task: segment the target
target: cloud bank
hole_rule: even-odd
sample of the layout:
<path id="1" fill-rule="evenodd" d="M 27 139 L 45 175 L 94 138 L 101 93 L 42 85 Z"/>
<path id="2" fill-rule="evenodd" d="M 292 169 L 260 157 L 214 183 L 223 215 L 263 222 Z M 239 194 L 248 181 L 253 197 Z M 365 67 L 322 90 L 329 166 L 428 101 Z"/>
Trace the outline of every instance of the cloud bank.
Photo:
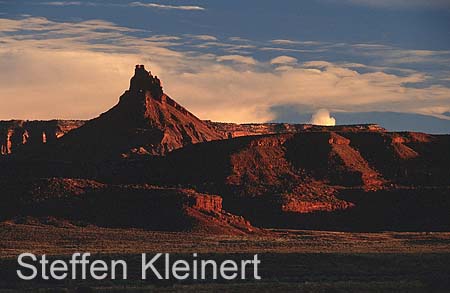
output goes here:
<path id="1" fill-rule="evenodd" d="M 265 60 L 249 55 L 239 54 L 240 50 L 250 50 L 257 45 L 228 44 L 215 41 L 215 46 L 237 52 L 226 55 L 211 52 L 177 49 L 186 44 L 190 44 L 190 48 L 210 42 L 203 37 L 154 35 L 145 31 L 139 31 L 139 37 L 134 36 L 137 30 L 119 26 L 113 23 L 97 20 L 72 23 L 56 22 L 41 18 L 32 17 L 16 20 L 0 18 L 0 41 L 5 45 L 0 47 L 0 80 L 1 94 L 0 119 L 51 119 L 55 118 L 74 119 L 86 119 L 95 117 L 115 104 L 128 85 L 135 64 L 143 64 L 161 78 L 166 92 L 201 118 L 219 121 L 248 122 L 264 122 L 274 120 L 277 116 L 271 109 L 278 105 L 292 105 L 300 111 L 309 112 L 324 109 L 347 112 L 388 111 L 395 109 L 400 112 L 419 113 L 450 119 L 445 113 L 450 111 L 450 89 L 443 85 L 409 86 L 426 84 L 430 77 L 422 72 L 411 70 L 397 73 L 381 68 L 372 68 L 364 64 L 328 62 L 321 60 L 300 62 L 282 54 Z"/>

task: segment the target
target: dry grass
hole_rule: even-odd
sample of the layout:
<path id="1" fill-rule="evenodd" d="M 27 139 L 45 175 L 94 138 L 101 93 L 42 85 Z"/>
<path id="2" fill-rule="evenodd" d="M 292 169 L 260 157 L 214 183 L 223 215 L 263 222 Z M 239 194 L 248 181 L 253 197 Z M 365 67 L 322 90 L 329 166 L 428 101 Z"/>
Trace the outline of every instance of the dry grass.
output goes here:
<path id="1" fill-rule="evenodd" d="M 77 251 L 84 251 L 101 254 L 132 254 L 146 252 L 156 252 L 160 251 L 182 253 L 196 252 L 201 253 L 450 253 L 450 232 L 391 232 L 369 233 L 336 232 L 297 230 L 272 230 L 265 235 L 232 236 L 195 233 L 148 231 L 135 229 L 119 229 L 103 228 L 91 226 L 83 227 L 72 226 L 60 227 L 39 224 L 29 225 L 6 223 L 0 223 L 0 259 L 13 258 L 26 250 L 37 254 L 60 255 L 67 255 Z"/>
<path id="2" fill-rule="evenodd" d="M 261 236 L 232 236 L 191 233 L 161 232 L 132 229 L 116 229 L 93 227 L 79 227 L 59 222 L 57 226 L 38 224 L 19 224 L 8 222 L 0 224 L 0 292 L 94 292 L 445 292 L 450 285 L 450 232 L 403 232 L 357 233 L 296 230 L 273 230 Z M 261 267 L 262 281 L 217 283 L 209 281 L 200 283 L 143 281 L 139 279 L 139 253 L 170 252 L 187 259 L 192 251 L 200 253 L 209 258 L 220 259 L 237 259 L 249 258 L 250 254 L 258 253 L 262 261 Z M 113 259 L 126 259 L 130 266 L 129 280 L 123 281 L 65 281 L 51 282 L 39 280 L 25 282 L 18 280 L 15 272 L 17 255 L 24 252 L 31 252 L 56 256 L 66 258 L 74 252 L 88 252 L 97 254 L 96 258 Z"/>

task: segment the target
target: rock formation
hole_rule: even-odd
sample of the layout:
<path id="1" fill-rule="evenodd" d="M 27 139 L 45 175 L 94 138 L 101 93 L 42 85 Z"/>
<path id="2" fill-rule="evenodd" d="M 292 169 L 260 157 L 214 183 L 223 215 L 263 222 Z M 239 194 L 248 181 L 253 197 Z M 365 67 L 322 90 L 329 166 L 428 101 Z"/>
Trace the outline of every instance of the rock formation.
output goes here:
<path id="1" fill-rule="evenodd" d="M 0 121 L 0 151 L 1 155 L 8 155 L 24 149 L 29 146 L 35 146 L 55 142 L 57 138 L 60 138 L 70 131 L 79 127 L 86 122 L 79 120 L 61 120 L 37 121 L 9 120 L 11 121 Z"/>
<path id="2" fill-rule="evenodd" d="M 72 156 L 79 156 L 93 158 L 110 157 L 130 157 L 138 155 L 163 155 L 175 149 L 191 144 L 214 140 L 223 139 L 224 135 L 215 130 L 180 105 L 163 92 L 160 80 L 145 69 L 143 65 L 137 65 L 135 69 L 135 75 L 131 78 L 130 87 L 120 98 L 118 104 L 108 111 L 96 118 L 86 122 L 83 126 L 71 132 L 60 140 L 59 148 L 63 153 Z"/>
<path id="3" fill-rule="evenodd" d="M 379 173 L 370 167 L 369 163 L 364 159 L 358 151 L 350 146 L 350 140 L 344 137 L 345 133 L 329 132 L 309 132 L 296 135 L 288 144 L 288 156 L 295 166 L 308 170 L 316 178 L 332 185 L 353 186 L 358 186 L 368 190 L 376 190 L 382 188 L 385 181 Z"/>

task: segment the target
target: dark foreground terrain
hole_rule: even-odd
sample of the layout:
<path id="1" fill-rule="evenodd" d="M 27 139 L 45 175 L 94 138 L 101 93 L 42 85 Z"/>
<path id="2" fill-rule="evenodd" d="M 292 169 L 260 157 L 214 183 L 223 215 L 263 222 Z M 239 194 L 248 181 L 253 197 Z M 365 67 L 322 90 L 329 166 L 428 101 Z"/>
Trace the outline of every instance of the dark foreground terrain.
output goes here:
<path id="1" fill-rule="evenodd" d="M 218 235 L 199 233 L 171 232 L 155 232 L 136 229 L 121 229 L 101 228 L 93 226 L 75 227 L 67 223 L 58 222 L 43 224 L 38 222 L 26 224 L 6 222 L 0 224 L 1 249 L 0 254 L 0 287 L 3 292 L 14 292 L 35 291 L 38 287 L 41 292 L 103 292 L 146 292 L 150 291 L 165 292 L 247 291 L 312 292 L 448 292 L 450 276 L 450 232 L 391 232 L 369 233 L 332 232 L 296 230 L 269 230 L 266 234 L 257 236 L 235 235 Z M 261 259 L 261 281 L 234 281 L 210 282 L 140 280 L 140 255 L 144 253 L 171 252 L 172 256 L 188 259 L 194 251 L 203 257 L 217 260 L 230 259 L 240 260 L 258 253 Z M 128 280 L 106 281 L 87 280 L 83 281 L 20 281 L 16 275 L 17 264 L 16 257 L 25 250 L 39 255 L 44 253 L 58 259 L 68 258 L 74 252 L 90 252 L 103 260 L 116 259 L 125 259 L 129 266 Z"/>

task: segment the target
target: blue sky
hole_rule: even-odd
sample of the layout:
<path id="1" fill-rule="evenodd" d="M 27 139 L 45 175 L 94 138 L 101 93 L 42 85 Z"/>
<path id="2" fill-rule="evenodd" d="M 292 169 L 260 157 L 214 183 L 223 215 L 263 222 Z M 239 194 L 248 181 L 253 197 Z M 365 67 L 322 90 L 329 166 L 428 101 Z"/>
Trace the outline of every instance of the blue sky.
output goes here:
<path id="1" fill-rule="evenodd" d="M 0 1 L 0 80 L 3 92 L 0 96 L 6 106 L 0 109 L 0 119 L 22 118 L 35 119 L 68 118 L 92 118 L 113 105 L 126 87 L 135 63 L 143 63 L 162 79 L 167 93 L 204 119 L 243 122 L 287 121 L 292 122 L 309 122 L 311 115 L 321 109 L 335 117 L 337 123 L 360 122 L 366 112 L 367 122 L 377 122 L 393 130 L 404 129 L 411 124 L 411 129 L 432 132 L 450 132 L 450 2 L 446 0 L 321 0 L 299 1 L 97 1 L 20 1 Z M 427 118 L 424 129 L 412 122 Z M 327 115 L 318 124 L 332 121 Z"/>

